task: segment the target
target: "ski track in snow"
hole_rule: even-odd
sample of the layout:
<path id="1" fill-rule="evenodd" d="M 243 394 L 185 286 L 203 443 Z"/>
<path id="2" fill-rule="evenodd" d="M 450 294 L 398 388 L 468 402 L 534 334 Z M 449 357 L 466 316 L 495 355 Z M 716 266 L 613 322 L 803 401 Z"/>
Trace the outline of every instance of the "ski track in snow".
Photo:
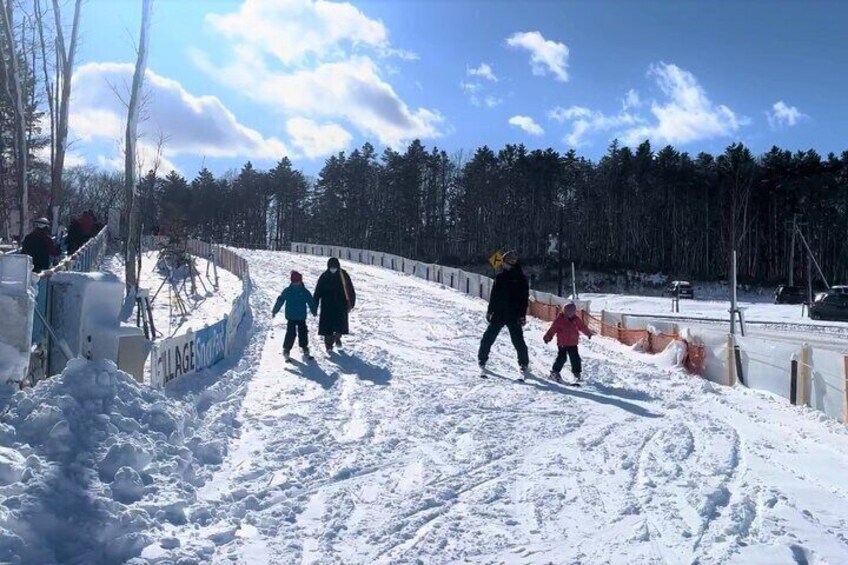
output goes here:
<path id="1" fill-rule="evenodd" d="M 179 560 L 227 563 L 462 563 L 848 563 L 848 434 L 844 425 L 747 390 L 723 388 L 675 370 L 657 368 L 645 357 L 611 341 L 600 339 L 582 343 L 588 386 L 571 389 L 543 380 L 556 351 L 540 341 L 546 326 L 531 320 L 526 333 L 534 370 L 527 383 L 513 382 L 518 372 L 506 331 L 493 348 L 490 379 L 477 377 L 476 352 L 484 327 L 485 303 L 415 278 L 343 261 L 357 288 L 358 302 L 343 351 L 328 358 L 320 346 L 315 318 L 308 323 L 316 361 L 304 364 L 295 349 L 293 365 L 282 360 L 283 321 L 269 323 L 270 307 L 294 267 L 303 273 L 310 290 L 325 266 L 322 258 L 276 253 L 243 251 L 252 263 L 254 328 L 242 371 L 220 416 L 210 418 L 216 428 L 232 424 L 226 456 L 199 489 L 185 525 L 161 524 L 163 548 L 152 561 Z"/>

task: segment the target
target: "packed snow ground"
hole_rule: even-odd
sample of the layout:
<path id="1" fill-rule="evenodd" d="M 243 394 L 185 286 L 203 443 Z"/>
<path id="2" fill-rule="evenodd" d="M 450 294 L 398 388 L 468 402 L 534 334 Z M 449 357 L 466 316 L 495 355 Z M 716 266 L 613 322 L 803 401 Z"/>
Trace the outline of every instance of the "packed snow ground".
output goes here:
<path id="1" fill-rule="evenodd" d="M 217 269 L 218 283 L 216 287 L 213 266 L 205 259 L 197 257 L 195 261 L 199 275 L 196 279 L 196 292 L 192 294 L 190 278 L 183 287 L 181 278 L 176 278 L 181 297 L 188 311 L 188 316 L 181 316 L 172 298 L 176 293 L 170 284 L 161 285 L 167 276 L 156 267 L 158 252 L 154 251 L 143 254 L 141 283 L 142 287 L 149 290 L 152 300 L 152 309 L 155 328 L 160 337 L 169 337 L 190 330 L 196 330 L 219 321 L 231 311 L 232 303 L 241 293 L 241 282 L 235 275 L 222 268 Z M 114 273 L 123 280 L 125 276 L 123 259 L 121 255 L 112 255 L 106 258 L 103 270 Z"/>
<path id="2" fill-rule="evenodd" d="M 293 267 L 303 272 L 311 288 L 325 265 L 321 258 L 248 251 L 253 281 L 252 318 L 241 360 L 228 361 L 213 372 L 180 378 L 165 394 L 145 388 L 105 365 L 76 362 L 65 374 L 11 398 L 0 427 L 0 561 L 114 563 L 140 555 L 139 563 L 414 563 L 848 563 L 848 487 L 843 476 L 848 457 L 848 430 L 840 423 L 742 388 L 727 389 L 657 364 L 668 356 L 645 357 L 608 340 L 595 339 L 583 345 L 588 385 L 580 390 L 543 381 L 555 351 L 541 342 L 543 324 L 533 321 L 527 331 L 535 375 L 526 385 L 515 382 L 516 365 L 505 333 L 496 344 L 491 362 L 495 377 L 478 379 L 475 354 L 484 325 L 485 303 L 417 279 L 361 265 L 347 265 L 360 297 L 344 352 L 309 363 L 281 361 L 282 321 L 269 321 L 270 308 Z"/>
<path id="3" fill-rule="evenodd" d="M 491 363 L 496 376 L 484 382 L 476 376 L 476 350 L 483 327 L 484 303 L 413 278 L 359 265 L 347 265 L 358 289 L 359 303 L 344 353 L 288 367 L 281 361 L 281 327 L 267 333 L 256 373 L 247 389 L 239 418 L 241 431 L 219 471 L 198 492 L 198 501 L 185 525 L 163 527 L 163 538 L 180 541 L 178 550 L 150 546 L 145 554 L 152 558 L 194 556 L 214 562 L 393 563 L 457 561 L 535 563 L 599 563 L 847 561 L 848 553 L 848 490 L 841 475 L 848 456 L 848 434 L 842 425 L 747 391 L 722 388 L 673 370 L 657 368 L 648 359 L 602 339 L 584 346 L 589 387 L 579 390 L 557 386 L 538 378 L 547 372 L 554 350 L 541 344 L 543 324 L 532 322 L 528 332 L 535 377 L 526 384 L 514 383 L 515 363 L 506 336 L 501 336 Z M 261 324 L 289 269 L 298 268 L 311 286 L 325 266 L 320 258 L 250 251 L 256 320 Z"/>

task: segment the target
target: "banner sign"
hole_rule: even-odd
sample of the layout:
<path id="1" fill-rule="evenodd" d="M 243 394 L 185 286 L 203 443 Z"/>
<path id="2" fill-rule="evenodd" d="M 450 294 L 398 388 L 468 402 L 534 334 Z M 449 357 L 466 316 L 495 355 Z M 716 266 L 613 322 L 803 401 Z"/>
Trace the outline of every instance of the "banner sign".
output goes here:
<path id="1" fill-rule="evenodd" d="M 156 345 L 152 353 L 151 364 L 151 385 L 158 387 L 162 387 L 171 381 L 183 375 L 195 372 L 196 368 L 195 337 L 194 333 L 190 330 L 185 334 L 163 340 Z"/>
<path id="2" fill-rule="evenodd" d="M 224 359 L 226 353 L 227 333 L 227 325 L 228 319 L 226 318 L 212 325 L 199 330 L 195 334 L 195 343 L 194 347 L 195 355 L 195 370 L 199 371 L 210 367 Z"/>

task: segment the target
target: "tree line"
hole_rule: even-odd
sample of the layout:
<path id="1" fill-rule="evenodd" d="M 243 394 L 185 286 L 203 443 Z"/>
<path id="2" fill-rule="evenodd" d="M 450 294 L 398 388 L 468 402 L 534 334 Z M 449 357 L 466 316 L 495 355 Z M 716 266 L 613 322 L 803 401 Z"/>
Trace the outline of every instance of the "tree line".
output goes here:
<path id="1" fill-rule="evenodd" d="M 258 247 L 285 248 L 293 239 L 367 248 L 445 264 L 480 264 L 495 249 L 516 248 L 528 262 L 552 264 L 560 260 L 599 270 L 631 269 L 704 279 L 726 276 L 731 250 L 737 249 L 740 278 L 753 282 L 776 282 L 787 279 L 793 239 L 790 226 L 796 218 L 829 283 L 848 281 L 848 152 L 823 157 L 812 150 L 793 152 L 775 147 L 758 157 L 742 144 L 732 144 L 720 155 L 686 153 L 671 146 L 656 148 L 646 141 L 634 149 L 613 142 L 602 158 L 593 161 L 575 153 L 508 145 L 498 150 L 485 146 L 471 153 L 452 153 L 414 141 L 405 148 L 378 150 L 370 144 L 330 156 L 313 179 L 284 159 L 267 172 L 248 164 L 217 177 L 205 169 L 190 181 L 176 174 L 136 171 L 134 146 L 137 109 L 128 108 L 124 173 L 65 166 L 72 76 L 82 1 L 37 0 L 23 3 L 0 0 L 0 237 L 7 237 L 29 228 L 27 218 L 47 215 L 57 227 L 89 207 L 104 221 L 115 207 L 122 212 L 128 258 L 137 248 L 139 230 L 201 237 L 220 242 Z M 138 97 L 147 49 L 140 49 L 131 95 Z M 151 0 L 143 0 L 140 45 L 145 47 Z M 804 278 L 805 257 L 799 245 L 794 255 L 796 280 Z"/>
<path id="2" fill-rule="evenodd" d="M 173 172 L 162 179 L 151 172 L 139 182 L 144 232 L 196 237 L 246 247 L 285 249 L 293 240 L 372 249 L 442 264 L 480 264 L 496 249 L 516 248 L 527 262 L 554 265 L 562 252 L 564 262 L 574 261 L 581 267 L 607 271 L 629 269 L 703 279 L 726 277 L 731 250 L 737 249 L 740 279 L 749 282 L 784 282 L 788 276 L 792 223 L 795 218 L 830 284 L 848 279 L 848 152 L 823 158 L 814 151 L 791 152 L 776 147 L 757 157 L 746 147 L 735 143 L 718 156 L 702 153 L 694 157 L 668 146 L 656 151 L 646 141 L 633 150 L 613 142 L 604 156 L 595 162 L 570 151 L 530 150 L 522 145 L 508 145 L 498 151 L 483 146 L 470 155 L 453 154 L 413 141 L 403 152 L 388 148 L 379 154 L 371 144 L 329 157 L 315 178 L 308 177 L 285 157 L 270 171 L 255 169 L 251 163 L 216 178 L 207 168 L 190 181 Z M 800 241 L 796 238 L 795 280 L 804 279 L 806 262 Z M 92 190 L 105 191 L 103 182 L 88 182 Z M 73 186 L 68 197 L 81 199 Z"/>

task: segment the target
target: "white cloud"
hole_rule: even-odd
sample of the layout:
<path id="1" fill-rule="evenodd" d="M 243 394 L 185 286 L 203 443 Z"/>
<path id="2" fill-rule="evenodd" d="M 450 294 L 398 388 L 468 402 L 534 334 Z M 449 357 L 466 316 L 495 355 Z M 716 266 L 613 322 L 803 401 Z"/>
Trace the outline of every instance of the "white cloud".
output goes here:
<path id="1" fill-rule="evenodd" d="M 72 150 L 67 150 L 65 155 L 64 166 L 67 168 L 82 166 L 87 164 L 86 157 Z M 49 163 L 51 156 L 51 147 L 48 145 L 35 149 L 34 154 L 37 159 L 45 163 Z M 49 123 L 46 127 L 49 128 Z"/>
<path id="2" fill-rule="evenodd" d="M 503 99 L 497 97 L 492 95 L 487 95 L 484 100 L 484 104 L 489 108 L 493 108 L 503 103 Z"/>
<path id="3" fill-rule="evenodd" d="M 568 108 L 556 107 L 548 113 L 548 118 L 561 123 L 570 123 L 571 130 L 564 139 L 567 144 L 574 147 L 578 147 L 586 143 L 586 136 L 591 133 L 614 130 L 619 128 L 636 125 L 643 120 L 625 110 L 616 115 L 608 116 L 601 112 L 578 106 L 573 106 Z"/>
<path id="4" fill-rule="evenodd" d="M 245 0 L 236 12 L 225 14 L 207 14 L 206 20 L 212 28 L 228 38 L 241 43 L 259 45 L 285 64 L 300 64 L 309 54 L 321 59 L 340 55 L 340 43 L 348 44 L 352 47 L 363 45 L 385 50 L 389 49 L 388 32 L 382 22 L 368 18 L 360 10 L 348 3 L 306 0 Z"/>
<path id="5" fill-rule="evenodd" d="M 494 73 L 490 65 L 486 63 L 482 63 L 476 68 L 468 68 L 467 71 L 468 76 L 474 76 L 482 78 L 494 82 L 498 82 L 498 78 Z"/>
<path id="6" fill-rule="evenodd" d="M 444 120 L 438 112 L 424 108 L 411 109 L 380 76 L 378 67 L 368 56 L 356 56 L 345 60 L 320 64 L 313 69 L 304 69 L 292 72 L 278 72 L 270 70 L 262 62 L 242 60 L 223 67 L 210 61 L 203 54 L 195 53 L 195 62 L 211 76 L 240 91 L 250 98 L 285 113 L 308 117 L 348 121 L 364 133 L 376 136 L 381 143 L 394 147 L 415 138 L 434 138 L 441 135 L 440 126 Z M 250 84 L 252 88 L 244 88 L 244 84 Z"/>
<path id="7" fill-rule="evenodd" d="M 337 124 L 332 123 L 321 125 L 305 118 L 291 118 L 286 123 L 287 130 L 293 144 L 301 150 L 309 158 L 323 157 L 345 149 L 349 146 L 352 139 L 351 134 Z"/>
<path id="8" fill-rule="evenodd" d="M 482 97 L 483 85 L 477 82 L 464 82 L 460 82 L 460 87 L 466 94 L 470 103 L 475 106 L 480 106 L 484 103 L 484 99 Z"/>
<path id="9" fill-rule="evenodd" d="M 803 119 L 808 118 L 808 116 L 802 113 L 797 107 L 788 105 L 782 100 L 774 104 L 771 111 L 766 113 L 769 124 L 773 129 L 781 126 L 794 126 Z"/>
<path id="10" fill-rule="evenodd" d="M 637 91 L 631 88 L 626 94 L 622 102 L 623 110 L 626 111 L 631 109 L 635 109 L 641 107 L 641 103 L 639 95 Z"/>
<path id="11" fill-rule="evenodd" d="M 344 121 L 364 134 L 376 137 L 381 144 L 396 146 L 415 138 L 434 138 L 440 136 L 443 119 L 436 109 L 410 108 L 383 76 L 389 73 L 366 52 L 378 57 L 390 56 L 413 60 L 416 55 L 390 46 L 387 28 L 381 22 L 371 19 L 350 4 L 308 0 L 244 0 L 239 9 L 226 15 L 213 14 L 206 17 L 210 27 L 228 40 L 233 55 L 230 61 L 224 63 L 196 50 L 192 53 L 196 64 L 210 76 L 255 101 L 275 110 L 287 118 L 294 116 L 314 120 Z"/>
<path id="12" fill-rule="evenodd" d="M 484 85 L 478 82 L 464 82 L 460 82 L 460 87 L 466 94 L 470 103 L 475 106 L 485 106 L 489 108 L 493 108 L 503 103 L 503 99 L 491 94 L 487 94 Z"/>
<path id="13" fill-rule="evenodd" d="M 598 132 L 612 132 L 614 136 L 629 145 L 635 145 L 647 139 L 659 143 L 685 144 L 692 141 L 732 135 L 741 127 L 750 123 L 749 119 L 738 115 L 725 105 L 716 105 L 711 102 L 703 89 L 692 74 L 674 65 L 663 63 L 651 66 L 648 75 L 654 79 L 665 98 L 661 101 L 651 101 L 649 117 L 637 111 L 644 106 L 637 92 L 631 88 L 622 100 L 622 109 L 614 115 L 580 106 L 554 107 L 547 116 L 557 122 L 569 124 L 572 128 L 563 141 L 573 146 L 585 145 L 588 135 Z"/>
<path id="14" fill-rule="evenodd" d="M 140 146 L 142 151 L 153 151 L 160 135 L 165 138 L 163 156 L 165 160 L 184 154 L 218 157 L 244 157 L 260 159 L 278 159 L 291 153 L 285 144 L 276 138 L 265 138 L 257 131 L 240 124 L 232 112 L 217 98 L 212 96 L 195 96 L 184 89 L 181 84 L 148 70 L 145 76 L 145 95 L 148 101 L 143 109 L 143 119 L 139 122 Z M 126 108 L 113 89 L 125 96 L 124 86 L 130 83 L 134 70 L 133 64 L 103 63 L 89 63 L 78 68 L 73 77 L 74 100 L 69 121 L 72 136 L 84 141 L 99 139 L 122 140 L 125 133 Z"/>
<path id="15" fill-rule="evenodd" d="M 157 148 L 155 144 L 143 141 L 140 141 L 137 145 L 137 164 L 136 162 L 137 169 L 136 173 L 142 176 L 155 167 L 158 175 L 166 175 L 172 171 L 182 174 L 180 168 L 176 165 Z M 99 155 L 97 160 L 100 167 L 114 169 L 112 170 L 123 172 L 125 167 L 123 148 L 122 144 L 116 144 L 117 150 L 115 154 L 109 155 Z"/>
<path id="16" fill-rule="evenodd" d="M 527 50 L 531 53 L 531 66 L 534 75 L 543 76 L 549 73 L 553 74 L 556 80 L 563 82 L 568 82 L 567 66 L 569 54 L 569 49 L 565 44 L 545 39 L 539 31 L 514 33 L 507 40 L 507 45 L 514 48 L 521 48 Z"/>
<path id="17" fill-rule="evenodd" d="M 650 110 L 656 120 L 652 123 L 627 130 L 621 138 L 625 143 L 634 144 L 646 139 L 662 143 L 678 143 L 683 144 L 697 140 L 730 136 L 737 132 L 741 126 L 749 124 L 751 120 L 738 115 L 725 105 L 717 105 L 711 102 L 693 74 L 673 64 L 660 63 L 651 67 L 648 75 L 653 77 L 666 99 L 662 102 L 652 102 Z"/>
<path id="18" fill-rule="evenodd" d="M 544 129 L 530 117 L 519 115 L 511 117 L 508 121 L 509 124 L 519 128 L 532 135 L 536 136 L 540 136 L 544 134 Z"/>

